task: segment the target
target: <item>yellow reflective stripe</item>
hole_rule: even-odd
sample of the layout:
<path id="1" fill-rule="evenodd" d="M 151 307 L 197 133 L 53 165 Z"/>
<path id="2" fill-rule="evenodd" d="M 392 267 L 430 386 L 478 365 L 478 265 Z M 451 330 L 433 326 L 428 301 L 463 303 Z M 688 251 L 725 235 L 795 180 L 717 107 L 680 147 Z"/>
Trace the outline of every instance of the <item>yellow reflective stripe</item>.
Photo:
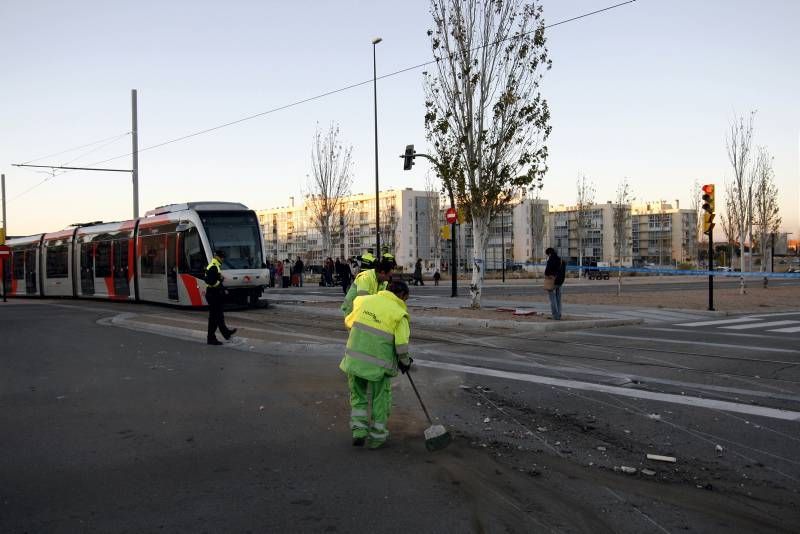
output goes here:
<path id="1" fill-rule="evenodd" d="M 368 414 L 367 410 L 363 409 L 351 409 L 351 417 L 366 417 Z"/>
<path id="2" fill-rule="evenodd" d="M 409 350 L 409 345 L 407 344 L 402 344 L 394 346 L 398 355 L 403 354 L 407 354 Z"/>
<path id="3" fill-rule="evenodd" d="M 345 350 L 345 355 L 355 359 L 367 362 L 378 366 L 387 369 L 394 369 L 393 365 L 383 360 L 367 354 L 357 351 L 350 349 Z"/>
<path id="4" fill-rule="evenodd" d="M 383 423 L 375 421 L 374 423 L 373 421 L 373 428 L 379 430 L 383 431 L 386 430 L 386 426 L 385 423 Z"/>
<path id="5" fill-rule="evenodd" d="M 393 334 L 365 324 L 357 322 L 353 324 L 352 328 L 361 330 L 384 338 L 389 340 L 393 340 L 394 338 Z"/>
<path id="6" fill-rule="evenodd" d="M 369 291 L 361 290 L 360 289 L 357 293 L 357 296 L 365 296 L 370 295 Z"/>
<path id="7" fill-rule="evenodd" d="M 368 428 L 367 424 L 357 420 L 351 420 L 351 428 L 368 429 Z"/>

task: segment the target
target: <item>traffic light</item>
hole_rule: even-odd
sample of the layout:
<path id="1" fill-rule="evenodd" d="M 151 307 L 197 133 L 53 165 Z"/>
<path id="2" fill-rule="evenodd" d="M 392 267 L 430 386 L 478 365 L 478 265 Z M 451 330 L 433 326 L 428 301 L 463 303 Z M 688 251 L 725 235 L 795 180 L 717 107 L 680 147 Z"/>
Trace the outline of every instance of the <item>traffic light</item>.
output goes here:
<path id="1" fill-rule="evenodd" d="M 702 203 L 703 217 L 703 233 L 709 235 L 710 235 L 715 225 L 713 221 L 715 216 L 715 188 L 713 184 L 707 184 L 702 186 L 702 197 L 703 205 Z"/>
<path id="2" fill-rule="evenodd" d="M 404 160 L 403 170 L 410 170 L 414 164 L 415 151 L 414 150 L 414 144 L 410 145 L 407 145 L 405 151 L 404 155 L 402 156 Z"/>
<path id="3" fill-rule="evenodd" d="M 445 225 L 440 227 L 440 238 L 446 240 L 450 240 L 451 238 L 451 226 L 449 225 Z"/>

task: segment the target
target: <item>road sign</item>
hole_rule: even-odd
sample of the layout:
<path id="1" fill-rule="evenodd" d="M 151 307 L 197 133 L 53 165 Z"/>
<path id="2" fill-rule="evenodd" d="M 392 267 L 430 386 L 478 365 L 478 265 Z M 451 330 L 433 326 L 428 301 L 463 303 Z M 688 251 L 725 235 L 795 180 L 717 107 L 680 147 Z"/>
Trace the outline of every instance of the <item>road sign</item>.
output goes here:
<path id="1" fill-rule="evenodd" d="M 0 245 L 0 256 L 9 256 L 10 254 L 10 247 L 5 245 Z"/>
<path id="2" fill-rule="evenodd" d="M 457 219 L 457 214 L 455 209 L 451 207 L 446 212 L 445 218 L 448 223 L 451 224 L 455 223 Z"/>

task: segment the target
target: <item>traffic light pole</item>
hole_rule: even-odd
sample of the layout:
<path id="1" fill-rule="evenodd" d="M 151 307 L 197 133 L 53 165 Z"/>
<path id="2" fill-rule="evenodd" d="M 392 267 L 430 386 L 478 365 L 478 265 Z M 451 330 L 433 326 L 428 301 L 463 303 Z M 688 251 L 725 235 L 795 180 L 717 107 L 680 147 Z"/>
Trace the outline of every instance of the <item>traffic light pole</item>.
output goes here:
<path id="1" fill-rule="evenodd" d="M 708 252 L 708 265 L 709 273 L 713 273 L 713 225 L 708 234 L 709 245 Z M 709 274 L 709 300 L 708 311 L 714 311 L 714 300 L 713 295 L 714 283 L 714 278 L 713 274 Z"/>
<path id="2" fill-rule="evenodd" d="M 433 157 L 429 155 L 415 152 L 414 145 L 406 145 L 405 154 L 400 156 L 404 161 L 404 170 L 411 170 L 416 156 L 420 156 L 429 160 L 435 167 L 439 175 L 444 180 L 448 169 Z M 457 247 L 456 225 L 457 221 L 451 222 L 451 260 L 450 264 L 451 284 L 451 297 L 458 297 L 457 281 L 458 271 L 456 245 Z M 450 208 L 455 209 L 454 193 L 449 189 Z"/>

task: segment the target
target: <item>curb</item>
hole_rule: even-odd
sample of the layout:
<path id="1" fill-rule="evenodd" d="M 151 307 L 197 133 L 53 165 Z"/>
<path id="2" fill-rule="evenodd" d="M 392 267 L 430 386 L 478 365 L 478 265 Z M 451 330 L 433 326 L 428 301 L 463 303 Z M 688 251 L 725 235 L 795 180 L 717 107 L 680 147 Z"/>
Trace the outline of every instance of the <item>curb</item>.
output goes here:
<path id="1" fill-rule="evenodd" d="M 560 321 L 533 323 L 510 320 L 460 318 L 452 317 L 416 317 L 412 315 L 412 326 L 459 326 L 473 328 L 487 329 L 491 328 L 540 333 L 545 332 L 566 331 L 621 326 L 639 325 L 645 321 L 641 318 L 621 319 L 614 318 L 568 321 Z M 341 312 L 338 310 L 297 305 L 295 301 L 289 301 L 293 303 L 275 304 L 279 306 L 305 313 L 335 317 L 341 317 Z"/>

